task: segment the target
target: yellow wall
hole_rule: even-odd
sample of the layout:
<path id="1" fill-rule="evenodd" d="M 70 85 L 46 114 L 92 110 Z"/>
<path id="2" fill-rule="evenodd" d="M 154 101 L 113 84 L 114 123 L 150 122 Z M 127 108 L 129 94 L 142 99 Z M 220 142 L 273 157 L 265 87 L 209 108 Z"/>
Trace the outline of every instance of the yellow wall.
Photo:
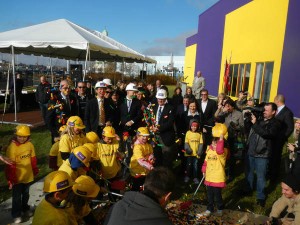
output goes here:
<path id="1" fill-rule="evenodd" d="M 185 53 L 184 72 L 184 77 L 187 78 L 183 81 L 186 82 L 191 86 L 192 85 L 195 74 L 196 57 L 197 45 L 198 44 L 196 44 L 186 47 Z"/>
<path id="2" fill-rule="evenodd" d="M 234 11 L 226 15 L 224 34 L 222 56 L 221 70 L 220 75 L 219 92 L 221 92 L 223 87 L 224 66 L 226 58 L 229 59 L 231 56 L 231 64 L 251 63 L 249 87 L 249 91 L 252 95 L 254 90 L 253 91 L 256 66 L 256 62 L 261 62 L 274 61 L 274 64 L 272 80 L 270 96 L 270 101 L 273 100 L 277 92 L 282 55 L 286 23 L 289 0 L 253 0 L 253 1 Z"/>

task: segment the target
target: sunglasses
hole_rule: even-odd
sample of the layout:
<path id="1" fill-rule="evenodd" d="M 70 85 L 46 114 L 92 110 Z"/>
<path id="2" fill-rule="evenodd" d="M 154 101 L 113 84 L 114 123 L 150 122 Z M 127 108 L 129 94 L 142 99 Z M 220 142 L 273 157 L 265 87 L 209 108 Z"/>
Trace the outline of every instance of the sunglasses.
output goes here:
<path id="1" fill-rule="evenodd" d="M 82 86 L 78 86 L 78 88 L 87 88 L 83 86 Z"/>
<path id="2" fill-rule="evenodd" d="M 107 91 L 106 92 L 106 93 L 110 93 L 109 94 L 113 92 Z"/>

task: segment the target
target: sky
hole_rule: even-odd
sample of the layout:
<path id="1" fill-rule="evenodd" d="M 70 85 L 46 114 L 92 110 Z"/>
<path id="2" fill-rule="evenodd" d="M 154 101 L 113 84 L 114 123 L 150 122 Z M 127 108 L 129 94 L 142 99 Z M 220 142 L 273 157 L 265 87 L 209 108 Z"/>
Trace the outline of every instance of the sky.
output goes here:
<path id="1" fill-rule="evenodd" d="M 81 26 L 91 29 L 99 31 L 107 30 L 110 37 L 141 53 L 149 56 L 158 55 L 184 55 L 186 38 L 196 33 L 198 24 L 198 16 L 207 9 L 219 0 L 154 0 L 150 1 L 140 0 L 111 0 L 107 1 L 101 0 L 88 0 L 84 1 L 58 0 L 2 0 L 0 10 L 0 32 L 37 24 L 63 18 Z"/>

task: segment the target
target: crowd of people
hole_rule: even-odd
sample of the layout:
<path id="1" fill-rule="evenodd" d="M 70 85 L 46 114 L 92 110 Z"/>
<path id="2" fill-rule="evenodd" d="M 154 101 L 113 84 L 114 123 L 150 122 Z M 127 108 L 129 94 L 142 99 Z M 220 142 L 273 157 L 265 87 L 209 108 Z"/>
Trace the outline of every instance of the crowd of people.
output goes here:
<path id="1" fill-rule="evenodd" d="M 272 184 L 279 181 L 282 150 L 293 131 L 296 142 L 287 144 L 290 155 L 287 163 L 286 174 L 282 183 L 283 197 L 273 206 L 270 223 L 281 221 L 278 212 L 284 205 L 289 207 L 289 216 L 294 213 L 294 221 L 298 221 L 300 216 L 295 206 L 290 203 L 291 199 L 297 198 L 300 187 L 298 180 L 300 163 L 297 156 L 300 152 L 298 143 L 300 130 L 299 120 L 294 124 L 293 112 L 285 105 L 284 95 L 278 94 L 273 101 L 256 105 L 253 98 L 246 91 L 241 91 L 235 101 L 223 93 L 219 93 L 217 101 L 209 98 L 209 93 L 205 86 L 205 79 L 199 70 L 196 75 L 193 85 L 183 93 L 181 87 L 176 87 L 172 98 L 167 87 L 157 80 L 155 84 L 134 80 L 129 83 L 118 81 L 114 86 L 109 78 L 96 82 L 93 89 L 90 81 L 80 81 L 75 84 L 69 80 L 62 80 L 57 90 L 53 88 L 42 75 L 36 93 L 36 99 L 39 104 L 44 121 L 51 134 L 52 147 L 49 153 L 49 167 L 54 171 L 46 177 L 44 186 L 45 198 L 37 208 L 34 215 L 33 224 L 49 224 L 52 219 L 58 224 L 80 224 L 82 220 L 89 224 L 96 224 L 88 203 L 95 198 L 100 198 L 105 193 L 109 193 L 110 200 L 117 200 L 113 193 L 120 193 L 120 189 L 124 188 L 124 177 L 129 174 L 132 193 L 126 193 L 123 199 L 118 201 L 109 213 L 105 224 L 135 224 L 137 219 L 150 224 L 160 220 L 162 224 L 170 224 L 166 216 L 161 210 L 169 199 L 175 182 L 172 172 L 176 160 L 181 160 L 181 167 L 176 171 L 185 183 L 199 184 L 202 177 L 207 188 L 208 209 L 200 215 L 207 217 L 217 209 L 216 213 L 221 216 L 224 206 L 221 190 L 240 173 L 245 172 L 245 185 L 241 190 L 241 195 L 248 195 L 257 190 L 257 205 L 264 208 L 266 199 L 265 187 L 268 178 Z M 28 205 L 30 183 L 38 173 L 37 163 L 34 147 L 30 141 L 30 128 L 25 125 L 19 125 L 4 157 L 0 155 L 0 159 L 7 163 L 6 175 L 13 194 L 12 216 L 15 223 L 21 223 L 23 213 L 30 215 L 31 211 Z M 237 158 L 244 160 L 245 164 L 243 171 L 236 167 Z M 58 215 L 62 222 L 58 223 L 57 216 L 44 217 L 45 214 Z M 143 201 L 147 207 L 139 208 Z M 123 215 L 124 209 L 129 213 Z M 134 210 L 143 215 L 135 214 Z"/>

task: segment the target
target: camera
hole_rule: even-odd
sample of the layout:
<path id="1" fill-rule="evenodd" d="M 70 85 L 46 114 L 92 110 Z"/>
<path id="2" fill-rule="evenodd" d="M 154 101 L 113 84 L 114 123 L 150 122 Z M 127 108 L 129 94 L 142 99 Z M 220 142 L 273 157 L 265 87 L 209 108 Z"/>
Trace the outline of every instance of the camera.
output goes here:
<path id="1" fill-rule="evenodd" d="M 259 105 L 254 107 L 246 107 L 245 110 L 249 110 L 248 111 L 244 113 L 244 120 L 249 121 L 251 121 L 251 118 L 252 114 L 257 118 L 255 119 L 259 120 L 263 119 L 264 115 L 263 116 L 264 109 L 264 105 L 266 105 L 262 103 L 262 104 Z"/>

